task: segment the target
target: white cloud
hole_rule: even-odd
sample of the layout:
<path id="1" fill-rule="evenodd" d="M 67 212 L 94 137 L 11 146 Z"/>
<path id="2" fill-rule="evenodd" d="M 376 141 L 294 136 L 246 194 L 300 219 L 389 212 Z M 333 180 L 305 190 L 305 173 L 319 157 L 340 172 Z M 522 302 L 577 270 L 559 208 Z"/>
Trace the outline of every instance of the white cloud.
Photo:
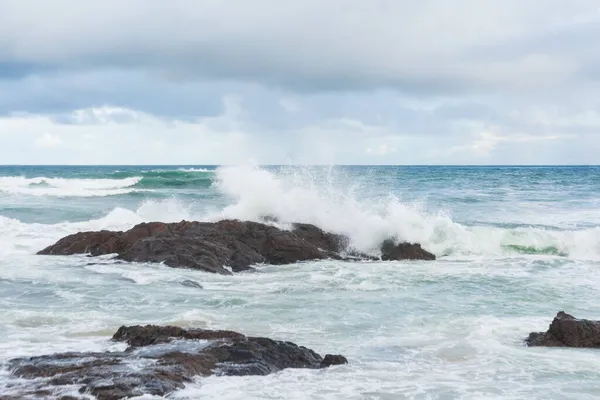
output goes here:
<path id="1" fill-rule="evenodd" d="M 84 125 L 107 124 L 119 124 L 140 122 L 144 115 L 138 112 L 121 107 L 104 106 L 95 108 L 79 109 L 74 111 L 66 117 L 74 124 Z"/>
<path id="2" fill-rule="evenodd" d="M 572 154 L 579 152 L 578 158 L 591 162 L 598 159 L 598 145 L 592 136 L 585 138 L 567 134 L 530 134 L 504 131 L 498 127 L 483 129 L 480 121 L 461 121 L 460 128 L 473 134 L 465 136 L 462 131 L 436 137 L 400 134 L 390 127 L 349 119 L 330 120 L 298 129 L 294 128 L 284 131 L 256 133 L 254 124 L 245 122 L 246 112 L 239 103 L 228 101 L 223 115 L 213 117 L 199 118 L 190 121 L 156 117 L 139 111 L 113 108 L 78 110 L 67 116 L 24 115 L 0 118 L 0 159 L 2 163 L 61 164 L 236 164 L 251 161 L 262 164 L 285 164 L 289 162 L 304 164 L 471 164 L 476 163 L 511 164 L 527 164 L 573 162 Z M 41 131 L 46 133 L 38 137 L 32 133 Z M 570 150 L 561 154 L 567 143 Z M 103 117 L 89 119 L 81 115 Z M 33 140 L 37 146 L 26 146 Z M 122 115 L 135 116 L 123 120 Z M 52 152 L 44 151 L 49 147 L 54 147 Z"/>
<path id="3" fill-rule="evenodd" d="M 500 145 L 518 147 L 533 152 L 538 148 L 540 142 L 544 142 L 565 141 L 571 139 L 577 139 L 577 135 L 569 134 L 535 135 L 519 133 L 506 134 L 502 134 L 499 128 L 495 127 L 490 129 L 478 132 L 473 135 L 470 141 L 441 150 L 434 150 L 433 155 L 437 157 L 442 156 L 460 156 L 469 163 L 483 159 L 490 158 L 494 152 L 497 152 Z M 502 162 L 510 164 L 510 153 L 502 155 L 509 162 Z M 523 164 L 530 164 L 526 162 Z"/>
<path id="4" fill-rule="evenodd" d="M 579 110 L 575 110 L 563 107 L 555 107 L 550 108 L 534 107 L 530 114 L 525 116 L 529 122 L 541 126 L 553 128 L 561 128 L 580 129 L 585 128 L 600 129 L 600 110 L 589 109 Z"/>
<path id="5" fill-rule="evenodd" d="M 288 98 L 283 98 L 281 99 L 280 99 L 279 103 L 284 110 L 289 113 L 295 113 L 299 111 L 300 109 L 299 105 L 292 99 Z"/>
<path id="6" fill-rule="evenodd" d="M 494 133 L 489 131 L 479 132 L 476 139 L 472 143 L 468 145 L 468 149 L 477 155 L 487 155 L 501 142 L 507 139 L 507 138 Z"/>
<path id="7" fill-rule="evenodd" d="M 386 155 L 392 153 L 396 153 L 397 151 L 396 147 L 391 146 L 387 143 L 383 143 L 378 146 L 374 148 L 370 147 L 366 148 L 366 152 L 370 154 L 381 155 Z"/>
<path id="8" fill-rule="evenodd" d="M 538 135 L 520 134 L 504 135 L 488 131 L 484 131 L 479 133 L 478 137 L 469 145 L 469 149 L 474 153 L 478 155 L 487 155 L 497 147 L 500 143 L 520 143 L 522 144 L 532 142 L 539 142 L 563 140 L 576 138 L 576 135 L 565 134 L 561 135 L 557 134 L 553 135 Z"/>
<path id="9" fill-rule="evenodd" d="M 44 148 L 51 148 L 59 146 L 61 144 L 61 140 L 59 136 L 57 135 L 53 135 L 47 132 L 46 131 L 43 135 L 35 139 L 34 144 L 35 147 Z"/>
<path id="10" fill-rule="evenodd" d="M 162 163 L 175 164 L 236 163 L 242 161 L 252 153 L 252 147 L 247 141 L 246 133 L 230 128 L 227 114 L 221 117 L 201 119 L 193 122 L 158 118 L 154 116 L 136 111 L 108 107 L 95 109 L 77 110 L 67 116 L 68 123 L 60 123 L 54 116 L 26 115 L 0 118 L 1 139 L 4 145 L 0 147 L 0 159 L 2 163 L 63 164 L 158 164 Z M 54 147 L 55 151 L 50 154 L 38 150 Z M 45 131 L 43 135 L 32 138 L 32 132 Z M 26 143 L 33 138 L 34 148 L 27 148 Z M 134 119 L 123 119 L 122 115 L 135 116 Z"/>

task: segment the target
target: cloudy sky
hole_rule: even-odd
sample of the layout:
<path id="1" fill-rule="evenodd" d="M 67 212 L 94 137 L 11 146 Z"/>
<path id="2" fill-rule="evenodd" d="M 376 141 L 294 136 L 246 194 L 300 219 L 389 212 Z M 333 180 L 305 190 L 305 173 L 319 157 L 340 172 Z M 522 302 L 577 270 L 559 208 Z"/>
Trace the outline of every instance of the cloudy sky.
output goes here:
<path id="1" fill-rule="evenodd" d="M 595 0 L 183 0 L 156 1 L 140 0 L 0 0 L 0 164 L 235 164 L 251 161 L 264 164 L 600 164 L 600 4 Z"/>

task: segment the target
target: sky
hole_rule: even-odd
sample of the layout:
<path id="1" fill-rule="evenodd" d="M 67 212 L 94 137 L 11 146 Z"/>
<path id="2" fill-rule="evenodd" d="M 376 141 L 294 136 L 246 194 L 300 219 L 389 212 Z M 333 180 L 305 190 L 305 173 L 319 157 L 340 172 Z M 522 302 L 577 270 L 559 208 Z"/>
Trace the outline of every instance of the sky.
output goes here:
<path id="1" fill-rule="evenodd" d="M 20 0 L 0 0 L 0 164 L 236 164 L 250 162 L 262 164 L 600 164 L 600 4 L 595 0 L 190 0 L 38 0 L 33 3 Z"/>

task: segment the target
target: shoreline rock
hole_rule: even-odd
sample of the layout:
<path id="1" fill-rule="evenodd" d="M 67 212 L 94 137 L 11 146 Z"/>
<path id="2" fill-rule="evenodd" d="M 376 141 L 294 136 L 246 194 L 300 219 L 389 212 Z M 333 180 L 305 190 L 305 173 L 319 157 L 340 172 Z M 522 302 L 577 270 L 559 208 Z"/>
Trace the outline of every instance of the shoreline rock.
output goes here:
<path id="1" fill-rule="evenodd" d="M 374 257 L 362 254 L 351 253 L 347 256 L 343 253 L 348 250 L 349 240 L 346 236 L 326 232 L 313 225 L 307 224 L 293 224 L 291 230 L 283 230 L 271 225 L 256 222 L 233 220 L 223 220 L 215 223 L 182 221 L 178 223 L 142 223 L 125 232 L 105 231 L 81 232 L 62 238 L 56 243 L 39 252 L 40 255 L 58 255 L 89 254 L 93 256 L 116 254 L 118 259 L 133 262 L 164 262 L 167 266 L 197 269 L 209 272 L 230 275 L 229 267 L 234 273 L 253 269 L 251 265 L 265 263 L 276 265 L 307 261 L 328 259 L 345 260 L 374 260 Z M 382 260 L 435 260 L 435 256 L 423 249 L 419 244 L 403 243 L 397 244 L 392 240 L 385 240 L 381 246 Z"/>
<path id="2" fill-rule="evenodd" d="M 214 331 L 199 329 L 185 329 L 177 327 L 148 325 L 144 326 L 121 326 L 111 340 L 128 343 L 129 347 L 121 352 L 63 353 L 10 360 L 9 365 L 12 376 L 31 381 L 37 388 L 29 388 L 22 393 L 12 394 L 6 398 L 21 398 L 25 395 L 43 394 L 43 398 L 61 399 L 64 395 L 61 391 L 75 385 L 81 394 L 91 394 L 102 400 L 114 400 L 148 394 L 162 396 L 183 388 L 185 384 L 200 376 L 221 375 L 232 376 L 265 375 L 289 368 L 320 369 L 348 363 L 347 359 L 340 355 L 327 355 L 323 357 L 310 349 L 288 342 L 259 337 L 249 337 L 233 331 Z"/>
<path id="3" fill-rule="evenodd" d="M 562 311 L 560 311 L 553 320 L 547 332 L 532 332 L 525 341 L 527 346 L 534 347 L 538 346 L 551 347 L 595 348 L 600 348 L 600 321 L 596 321 L 583 319 L 578 319 Z"/>

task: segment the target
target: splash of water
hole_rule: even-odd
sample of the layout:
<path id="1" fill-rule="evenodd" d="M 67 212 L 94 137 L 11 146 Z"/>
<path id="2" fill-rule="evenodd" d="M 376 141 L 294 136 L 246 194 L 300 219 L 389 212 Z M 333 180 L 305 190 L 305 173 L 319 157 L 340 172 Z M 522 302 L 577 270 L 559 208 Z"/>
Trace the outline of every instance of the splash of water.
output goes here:
<path id="1" fill-rule="evenodd" d="M 213 220 L 225 218 L 260 221 L 266 216 L 273 217 L 282 223 L 298 222 L 311 223 L 329 231 L 349 236 L 354 247 L 362 251 L 373 252 L 384 239 L 392 237 L 404 241 L 417 242 L 438 255 L 501 255 L 518 253 L 560 255 L 600 255 L 600 229 L 596 228 L 581 230 L 557 231 L 536 227 L 503 228 L 488 226 L 468 226 L 455 222 L 443 209 L 434 214 L 425 212 L 423 205 L 418 203 L 408 204 L 391 194 L 376 201 L 361 198 L 355 182 L 349 182 L 342 177 L 337 180 L 329 174 L 316 180 L 309 170 L 277 173 L 256 167 L 224 167 L 217 170 L 216 188 L 232 200 L 232 204 L 209 218 Z"/>

